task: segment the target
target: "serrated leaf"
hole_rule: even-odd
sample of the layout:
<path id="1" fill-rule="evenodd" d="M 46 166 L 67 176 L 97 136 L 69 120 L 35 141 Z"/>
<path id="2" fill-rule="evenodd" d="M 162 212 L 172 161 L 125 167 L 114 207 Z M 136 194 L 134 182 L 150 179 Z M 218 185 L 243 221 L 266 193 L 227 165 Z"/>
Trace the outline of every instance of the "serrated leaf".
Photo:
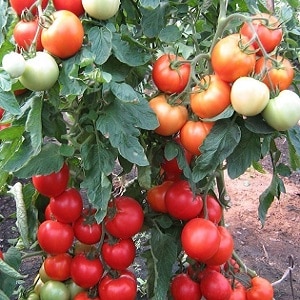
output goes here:
<path id="1" fill-rule="evenodd" d="M 0 89 L 0 107 L 1 107 L 6 111 L 12 114 L 13 115 L 17 115 L 21 113 L 20 107 L 13 93 L 9 91 L 4 91 Z"/>
<path id="2" fill-rule="evenodd" d="M 214 122 L 218 120 L 223 119 L 230 118 L 234 113 L 235 112 L 232 106 L 230 104 L 225 110 L 216 116 L 212 118 L 208 119 L 202 119 L 202 121 L 207 121 Z"/>
<path id="3" fill-rule="evenodd" d="M 8 73 L 1 68 L 0 71 L 0 89 L 7 92 L 11 90 L 12 84 L 11 78 L 10 77 Z"/>
<path id="4" fill-rule="evenodd" d="M 246 128 L 254 133 L 259 134 L 270 134 L 276 131 L 275 130 L 275 129 L 269 126 L 263 119 L 261 115 L 256 115 L 258 116 L 248 117 L 244 120 Z"/>
<path id="5" fill-rule="evenodd" d="M 175 42 L 181 38 L 181 33 L 178 27 L 174 25 L 168 25 L 160 31 L 159 36 L 158 36 L 161 41 L 166 43 L 170 43 Z"/>
<path id="6" fill-rule="evenodd" d="M 138 170 L 138 182 L 140 187 L 145 189 L 147 190 L 151 188 L 151 166 L 137 166 Z"/>
<path id="7" fill-rule="evenodd" d="M 160 1 L 161 0 L 141 0 L 140 3 L 142 7 L 149 9 L 153 9 L 155 8 L 159 5 Z"/>
<path id="8" fill-rule="evenodd" d="M 126 102 L 138 102 L 138 95 L 131 86 L 125 83 L 120 83 L 112 82 L 110 85 L 112 93 L 120 100 Z"/>

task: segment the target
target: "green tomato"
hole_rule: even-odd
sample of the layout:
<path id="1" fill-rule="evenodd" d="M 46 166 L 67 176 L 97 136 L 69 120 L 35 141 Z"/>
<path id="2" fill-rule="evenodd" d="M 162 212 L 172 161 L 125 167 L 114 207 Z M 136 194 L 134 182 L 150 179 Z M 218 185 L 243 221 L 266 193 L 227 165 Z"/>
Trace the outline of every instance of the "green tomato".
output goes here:
<path id="1" fill-rule="evenodd" d="M 49 54 L 45 52 L 36 52 L 36 56 L 27 60 L 25 63 L 25 71 L 19 79 L 23 86 L 28 89 L 34 91 L 42 91 L 50 89 L 54 85 L 58 78 L 59 74 L 59 69 L 57 64 L 54 58 Z"/>
<path id="2" fill-rule="evenodd" d="M 37 295 L 40 295 L 41 288 L 43 287 L 44 283 L 40 278 L 36 281 L 35 280 L 34 291 Z"/>
<path id="3" fill-rule="evenodd" d="M 34 292 L 32 292 L 28 295 L 27 300 L 38 300 L 41 298 Z"/>
<path id="4" fill-rule="evenodd" d="M 92 17 L 99 20 L 106 20 L 114 16 L 117 12 L 119 8 L 120 4 L 120 0 L 82 0 L 82 4 L 85 11 Z"/>
<path id="5" fill-rule="evenodd" d="M 5 71 L 13 78 L 16 78 L 20 76 L 24 73 L 25 69 L 25 60 L 23 56 L 19 53 L 13 52 L 11 52 L 3 56 L 2 62 L 2 66 Z"/>
<path id="6" fill-rule="evenodd" d="M 70 292 L 66 285 L 63 282 L 51 280 L 45 283 L 41 289 L 40 294 L 40 299 L 43 300 L 69 300 L 70 298 Z"/>
<path id="7" fill-rule="evenodd" d="M 39 270 L 39 276 L 43 283 L 47 282 L 47 281 L 51 280 L 51 279 L 46 272 L 44 267 L 44 263 L 43 262 Z"/>
<path id="8" fill-rule="evenodd" d="M 230 96 L 232 105 L 234 110 L 240 114 L 244 116 L 254 116 L 262 112 L 268 103 L 270 97 L 270 93 L 269 89 L 266 84 L 260 81 L 250 77 L 240 77 L 233 83 Z"/>
<path id="9" fill-rule="evenodd" d="M 262 113 L 262 115 L 265 120 L 270 126 L 279 131 L 284 131 L 296 125 L 300 119 L 300 99 L 298 95 L 294 92 L 290 90 L 282 90 L 278 95 L 278 96 L 270 100 L 268 104 Z"/>
<path id="10" fill-rule="evenodd" d="M 70 299 L 72 299 L 79 293 L 85 290 L 85 289 L 77 285 L 73 280 L 69 280 L 66 284 L 66 285 L 68 288 L 70 292 Z"/>

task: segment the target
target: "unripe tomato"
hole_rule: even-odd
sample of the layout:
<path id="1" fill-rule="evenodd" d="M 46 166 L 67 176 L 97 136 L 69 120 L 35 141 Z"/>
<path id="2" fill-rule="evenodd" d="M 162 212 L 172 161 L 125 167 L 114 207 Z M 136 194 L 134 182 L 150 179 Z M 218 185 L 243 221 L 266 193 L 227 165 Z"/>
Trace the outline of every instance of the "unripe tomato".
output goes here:
<path id="1" fill-rule="evenodd" d="M 118 12 L 120 4 L 120 0 L 82 0 L 82 4 L 83 6 L 85 11 L 92 17 L 99 20 L 106 20 L 112 17 Z"/>
<path id="2" fill-rule="evenodd" d="M 15 52 L 11 52 L 9 53 L 4 55 L 3 59 L 2 60 L 2 66 L 5 71 L 9 74 L 11 78 L 16 78 L 20 76 L 24 73 L 26 64 L 25 61 L 24 56 L 23 58 L 22 54 Z"/>
<path id="3" fill-rule="evenodd" d="M 56 299 L 63 300 L 69 300 L 70 298 L 70 293 L 66 285 L 63 282 L 51 280 L 49 281 L 47 281 L 42 287 L 40 293 L 40 299 L 43 300 L 52 300 Z"/>

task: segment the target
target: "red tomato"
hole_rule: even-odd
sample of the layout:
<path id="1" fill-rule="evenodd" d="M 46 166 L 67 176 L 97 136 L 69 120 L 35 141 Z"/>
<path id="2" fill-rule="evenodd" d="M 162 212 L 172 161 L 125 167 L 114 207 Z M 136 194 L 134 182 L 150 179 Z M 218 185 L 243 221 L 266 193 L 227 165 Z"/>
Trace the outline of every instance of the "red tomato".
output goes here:
<path id="1" fill-rule="evenodd" d="M 194 155 L 199 155 L 201 154 L 199 149 L 206 137 L 208 135 L 212 128 L 214 124 L 214 122 L 209 122 L 195 121 L 189 120 L 191 121 L 187 121 L 180 131 L 180 139 L 181 143 L 185 149 Z"/>
<path id="2" fill-rule="evenodd" d="M 187 274 L 183 273 L 177 275 L 171 280 L 170 290 L 172 297 L 173 300 L 183 300 L 181 299 L 197 300 L 201 299 L 202 296 L 199 283 L 196 282 L 191 279 Z"/>
<path id="3" fill-rule="evenodd" d="M 127 270 L 122 270 L 124 271 L 119 271 L 119 274 L 117 278 L 113 277 L 109 273 L 103 277 L 99 283 L 98 288 L 99 297 L 103 300 L 135 300 L 137 293 L 137 285 L 136 278 L 134 274 Z"/>
<path id="4" fill-rule="evenodd" d="M 67 253 L 64 253 L 53 256 L 50 256 L 45 259 L 44 264 L 44 268 L 47 275 L 47 276 L 53 280 L 62 281 L 66 280 L 71 277 L 70 276 L 70 268 L 72 260 L 72 257 Z"/>
<path id="5" fill-rule="evenodd" d="M 103 243 L 101 250 L 102 257 L 106 264 L 111 268 L 117 270 L 124 270 L 128 268 L 133 262 L 135 258 L 136 252 L 136 248 L 134 243 L 132 239 L 130 238 L 128 239 L 121 239 L 115 242 L 113 242 L 107 241 Z"/>
<path id="6" fill-rule="evenodd" d="M 4 256 L 2 250 L 0 250 L 0 259 L 4 260 Z"/>
<path id="7" fill-rule="evenodd" d="M 198 86 L 194 87 L 192 92 L 190 95 L 190 102 L 192 111 L 200 118 L 212 118 L 216 116 L 225 110 L 231 103 L 230 98 L 230 85 L 226 82 L 221 79 L 216 75 L 206 75 L 201 81 L 202 87 Z"/>
<path id="8" fill-rule="evenodd" d="M 107 215 L 104 220 L 107 232 L 117 238 L 125 239 L 130 238 L 139 232 L 142 227 L 144 219 L 144 215 L 143 210 L 140 204 L 133 198 L 125 196 L 121 196 L 114 199 L 109 204 L 109 210 Z"/>
<path id="9" fill-rule="evenodd" d="M 99 258 L 89 258 L 82 253 L 74 256 L 71 265 L 71 277 L 74 282 L 81 287 L 88 289 L 94 286 L 98 283 L 101 278 L 103 274 L 103 267 L 101 262 Z"/>
<path id="10" fill-rule="evenodd" d="M 216 74 L 223 80 L 227 82 L 232 82 L 240 77 L 249 75 L 253 72 L 256 60 L 256 57 L 253 45 L 247 46 L 249 43 L 249 39 L 246 37 L 239 34 L 232 34 L 220 39 L 214 47 L 212 52 L 211 59 L 212 66 Z"/>
<path id="11" fill-rule="evenodd" d="M 246 289 L 241 283 L 236 280 L 234 281 L 234 285 L 231 296 L 229 299 L 230 300 L 246 300 Z"/>
<path id="12" fill-rule="evenodd" d="M 177 55 L 171 54 L 164 54 L 158 58 L 153 65 L 152 73 L 152 77 L 155 84 L 160 91 L 170 94 L 182 92 L 186 86 L 188 82 L 190 74 L 190 63 L 179 63 L 185 59 Z"/>
<path id="13" fill-rule="evenodd" d="M 222 226 L 217 226 L 218 230 L 220 234 L 221 239 L 220 242 L 219 247 L 216 253 L 209 259 L 206 262 L 207 265 L 221 265 L 225 263 L 231 258 L 234 247 L 234 243 L 233 238 L 231 234 L 226 228 Z"/>
<path id="14" fill-rule="evenodd" d="M 165 198 L 165 202 L 167 209 L 168 213 L 173 217 L 177 219 L 184 220 L 189 220 L 198 216 L 203 207 L 203 203 L 202 199 L 200 195 L 194 195 L 191 189 L 189 182 L 185 180 L 181 180 L 176 182 L 175 182 L 170 186 L 166 192 Z"/>
<path id="15" fill-rule="evenodd" d="M 84 34 L 84 30 L 80 20 L 76 15 L 69 11 L 65 10 L 61 10 L 53 13 L 52 18 L 52 23 L 49 27 L 45 27 L 42 31 L 41 38 L 42 44 L 45 50 L 47 50 L 49 53 L 62 59 L 65 59 L 70 57 L 77 53 L 80 49 L 82 45 Z"/>
<path id="16" fill-rule="evenodd" d="M 197 261 L 201 262 L 205 262 L 214 255 L 217 251 L 219 247 L 221 238 L 218 230 L 216 226 L 210 221 L 205 219 L 199 218 L 194 218 L 186 223 L 183 228 L 181 235 L 181 240 L 183 249 L 189 257 Z"/>
<path id="17" fill-rule="evenodd" d="M 207 195 L 206 198 L 206 202 L 207 216 L 209 220 L 216 224 L 217 224 L 221 221 L 223 212 L 220 204 L 215 197 L 211 195 Z M 204 207 L 203 207 L 200 213 L 199 217 L 205 218 L 204 210 Z"/>
<path id="18" fill-rule="evenodd" d="M 276 91 L 281 91 L 289 88 L 293 81 L 295 73 L 292 65 L 290 61 L 286 58 L 279 56 L 277 56 L 267 60 L 263 57 L 259 58 L 256 62 L 255 69 L 255 74 L 262 74 L 262 80 L 271 90 Z"/>
<path id="19" fill-rule="evenodd" d="M 56 10 L 66 10 L 70 11 L 79 17 L 80 16 L 85 12 L 81 0 L 53 0 L 53 4 Z"/>
<path id="20" fill-rule="evenodd" d="M 101 300 L 100 298 L 96 296 L 97 297 L 91 296 L 89 295 L 89 291 L 83 291 L 77 294 L 76 295 L 73 299 L 74 300 Z"/>
<path id="21" fill-rule="evenodd" d="M 80 217 L 83 207 L 83 201 L 81 195 L 77 189 L 73 188 L 69 188 L 59 195 L 55 197 L 51 197 L 50 202 L 50 204 L 51 210 L 57 220 L 64 223 L 71 223 L 75 221 Z"/>
<path id="22" fill-rule="evenodd" d="M 232 289 L 229 282 L 221 273 L 214 271 L 210 271 L 205 274 L 200 283 L 200 286 L 202 294 L 205 298 L 207 300 L 229 300 L 231 296 L 232 292 Z M 263 299 L 262 297 L 261 300 Z"/>
<path id="23" fill-rule="evenodd" d="M 154 131 L 159 134 L 164 136 L 168 136 L 177 133 L 187 121 L 188 117 L 188 112 L 186 107 L 182 105 L 178 104 L 170 105 L 165 94 L 160 94 L 159 96 L 155 97 L 149 101 L 149 105 L 155 113 L 159 122 L 159 126 Z"/>
<path id="24" fill-rule="evenodd" d="M 67 252 L 71 246 L 73 242 L 74 236 L 73 230 L 71 226 L 60 222 L 51 220 L 47 220 L 40 224 L 37 233 L 37 237 L 40 247 L 46 252 L 52 255 L 56 255 L 58 254 Z"/>
<path id="25" fill-rule="evenodd" d="M 253 277 L 251 280 L 251 286 L 246 292 L 246 299 L 249 300 L 272 300 L 274 296 L 274 292 L 273 287 L 269 281 L 267 279 L 260 277 L 256 276 L 258 277 Z"/>
<path id="26" fill-rule="evenodd" d="M 168 213 L 165 201 L 165 195 L 170 186 L 173 184 L 173 181 L 165 181 L 161 184 L 153 187 L 147 191 L 146 199 L 149 205 L 153 211 L 163 213 Z"/>
<path id="27" fill-rule="evenodd" d="M 54 172 L 46 175 L 36 175 L 32 177 L 32 182 L 37 191 L 41 194 L 48 197 L 55 197 L 61 194 L 67 187 L 69 179 L 69 170 L 68 165 L 64 163 L 62 167 L 58 172 Z"/>
<path id="28" fill-rule="evenodd" d="M 45 220 L 56 220 L 56 218 L 53 213 L 51 209 L 50 205 L 49 203 L 46 207 L 44 214 L 45 216 Z"/>
<path id="29" fill-rule="evenodd" d="M 38 13 L 37 12 L 36 6 L 33 4 L 36 4 L 36 0 L 9 0 L 11 6 L 14 10 L 19 16 L 21 15 L 23 10 L 27 8 L 28 9 L 32 8 L 31 11 L 34 14 Z M 43 9 L 47 6 L 48 2 L 48 0 L 42 0 L 41 4 Z"/>
<path id="30" fill-rule="evenodd" d="M 243 24 L 240 30 L 240 33 L 245 36 L 250 40 L 254 39 L 256 34 L 266 52 L 269 53 L 273 51 L 280 43 L 282 39 L 283 33 L 281 25 L 277 18 L 266 13 L 260 13 L 252 16 L 252 24 L 247 22 Z M 257 53 L 259 55 L 263 55 L 261 50 L 259 44 L 255 38 L 252 44 L 255 49 L 260 49 Z"/>
<path id="31" fill-rule="evenodd" d="M 3 116 L 5 112 L 5 110 L 4 109 L 0 107 L 0 118 L 1 120 Z"/>

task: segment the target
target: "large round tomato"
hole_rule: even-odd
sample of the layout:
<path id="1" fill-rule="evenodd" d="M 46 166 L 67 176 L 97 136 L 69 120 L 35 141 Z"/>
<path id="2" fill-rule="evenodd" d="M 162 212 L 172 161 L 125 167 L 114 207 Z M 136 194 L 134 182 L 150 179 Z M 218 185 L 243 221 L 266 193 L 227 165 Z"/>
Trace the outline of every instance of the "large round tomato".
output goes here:
<path id="1" fill-rule="evenodd" d="M 181 235 L 181 240 L 183 249 L 189 257 L 200 262 L 205 262 L 215 254 L 219 248 L 221 237 L 216 225 L 210 221 L 205 219 L 199 218 L 194 218 L 186 223 L 183 228 Z"/>
<path id="2" fill-rule="evenodd" d="M 255 38 L 256 34 L 264 49 L 267 53 L 272 52 L 275 48 L 275 47 L 279 45 L 282 39 L 283 33 L 281 25 L 279 21 L 275 16 L 264 13 L 260 13 L 252 16 L 252 22 L 245 22 L 242 26 L 240 30 L 241 34 L 248 37 L 249 40 L 254 40 L 252 44 L 255 48 L 260 50 L 257 52 L 258 56 L 262 54 L 259 44 Z"/>
<path id="3" fill-rule="evenodd" d="M 117 241 L 111 241 L 113 242 L 108 241 L 104 242 L 101 249 L 102 258 L 109 267 L 116 270 L 124 270 L 128 268 L 133 262 L 135 258 L 136 250 L 135 244 L 131 238 L 127 239 L 121 239 Z"/>
<path id="4" fill-rule="evenodd" d="M 34 91 L 42 91 L 50 89 L 56 82 L 58 78 L 59 74 L 59 69 L 57 64 L 54 58 L 50 54 L 43 52 L 38 51 L 35 56 L 27 60 L 25 66 L 25 71 L 19 79 L 23 86 L 28 89 Z"/>
<path id="5" fill-rule="evenodd" d="M 155 113 L 159 122 L 159 126 L 154 131 L 159 134 L 164 136 L 168 136 L 177 133 L 187 121 L 188 117 L 188 111 L 186 107 L 180 104 L 175 104 L 173 105 L 169 104 L 167 98 L 165 94 L 160 94 L 149 101 L 150 106 Z"/>
<path id="6" fill-rule="evenodd" d="M 220 242 L 219 247 L 216 253 L 209 259 L 206 262 L 207 265 L 221 265 L 225 263 L 231 258 L 233 251 L 234 247 L 234 243 L 233 238 L 231 234 L 226 228 L 222 226 L 217 226 L 218 230 L 220 234 Z"/>
<path id="7" fill-rule="evenodd" d="M 34 14 L 38 13 L 37 12 L 37 10 L 36 6 L 33 5 L 36 4 L 36 0 L 9 0 L 11 6 L 20 17 L 23 11 L 23 10 L 32 8 L 31 12 Z M 48 2 L 48 0 L 42 0 L 41 4 L 43 9 L 47 6 Z"/>
<path id="8" fill-rule="evenodd" d="M 225 37 L 218 41 L 214 47 L 212 52 L 211 59 L 212 66 L 216 74 L 223 80 L 228 82 L 232 82 L 239 78 L 239 77 L 246 76 L 252 73 L 255 67 L 256 57 L 253 45 L 247 46 L 249 43 L 249 39 L 246 37 L 239 34 L 232 34 Z"/>
<path id="9" fill-rule="evenodd" d="M 67 253 L 63 253 L 56 255 L 47 257 L 44 262 L 44 268 L 46 273 L 52 280 L 63 281 L 67 280 L 70 276 L 70 268 L 72 260 L 72 257 Z"/>
<path id="10" fill-rule="evenodd" d="M 24 57 L 23 58 L 22 54 L 15 52 L 11 52 L 4 55 L 2 61 L 2 66 L 5 71 L 9 74 L 11 78 L 16 78 L 20 76 L 24 73 L 26 64 Z"/>
<path id="11" fill-rule="evenodd" d="M 292 65 L 290 61 L 286 58 L 280 56 L 276 56 L 271 58 L 267 60 L 263 57 L 260 57 L 257 61 L 255 67 L 255 74 L 262 74 L 262 80 L 271 90 L 276 91 L 281 91 L 289 88 L 293 81 L 295 73 Z"/>
<path id="12" fill-rule="evenodd" d="M 106 20 L 112 17 L 118 12 L 120 4 L 120 0 L 82 0 L 82 4 L 83 6 L 85 11 L 92 17 L 99 20 Z"/>
<path id="13" fill-rule="evenodd" d="M 40 299 L 43 300 L 51 300 L 56 299 L 65 300 L 69 300 L 70 298 L 70 293 L 68 289 L 64 283 L 59 281 L 49 280 L 51 281 L 47 281 L 41 288 L 40 293 Z"/>
<path id="14" fill-rule="evenodd" d="M 53 4 L 56 10 L 66 10 L 70 11 L 79 17 L 80 16 L 85 12 L 81 0 L 53 0 Z"/>
<path id="15" fill-rule="evenodd" d="M 221 273 L 211 270 L 213 271 L 206 272 L 202 279 L 201 278 L 200 286 L 202 294 L 205 298 L 207 300 L 229 300 L 232 293 L 232 289 L 228 280 Z M 261 300 L 263 299 L 262 297 Z"/>
<path id="16" fill-rule="evenodd" d="M 71 223 L 75 221 L 80 217 L 83 207 L 83 201 L 81 195 L 77 189 L 75 188 L 69 188 L 59 195 L 55 197 L 51 197 L 50 202 L 50 207 L 52 212 L 57 220 L 64 223 Z"/>
<path id="17" fill-rule="evenodd" d="M 221 79 L 216 75 L 206 75 L 201 81 L 202 87 L 198 86 L 194 87 L 190 96 L 190 103 L 192 111 L 200 118 L 212 118 L 216 116 L 225 110 L 230 104 L 230 85 L 226 82 Z"/>
<path id="18" fill-rule="evenodd" d="M 270 95 L 270 91 L 266 84 L 256 79 L 249 77 L 241 77 L 235 81 L 232 86 L 231 91 L 231 103 L 235 111 L 240 114 L 246 116 L 254 116 L 262 112 L 264 108 L 265 108 L 269 101 Z"/>
<path id="19" fill-rule="evenodd" d="M 298 95 L 294 92 L 290 90 L 282 90 L 276 97 L 271 99 L 264 110 L 263 109 L 262 115 L 266 122 L 275 129 L 279 131 L 284 131 L 296 125 L 300 119 L 300 99 Z"/>
<path id="20" fill-rule="evenodd" d="M 223 210 L 222 212 L 222 207 L 218 201 L 215 197 L 211 195 L 207 195 L 206 198 L 206 210 L 207 218 L 214 223 L 217 224 L 221 221 Z M 199 216 L 205 218 L 205 210 L 204 205 Z"/>
<path id="21" fill-rule="evenodd" d="M 144 219 L 144 215 L 143 210 L 140 204 L 133 198 L 125 196 L 121 196 L 114 199 L 109 204 L 109 210 L 107 215 L 104 220 L 107 232 L 115 237 L 119 238 L 124 239 L 130 238 L 139 232 L 142 227 Z"/>
<path id="22" fill-rule="evenodd" d="M 137 285 L 136 278 L 134 274 L 127 270 L 122 270 L 124 271 L 119 271 L 119 275 L 116 278 L 110 275 L 109 273 L 102 278 L 98 286 L 98 290 L 99 296 L 101 300 L 120 300 L 118 299 L 127 300 L 135 300 L 137 293 Z"/>
<path id="23" fill-rule="evenodd" d="M 171 296 L 172 294 L 172 299 L 177 300 L 187 299 L 192 300 L 197 300 L 201 299 L 202 296 L 199 283 L 196 282 L 191 279 L 188 274 L 182 273 L 180 273 L 173 278 L 171 282 L 170 288 Z"/>
<path id="24" fill-rule="evenodd" d="M 67 187 L 69 179 L 69 169 L 66 163 L 64 163 L 62 167 L 58 172 L 54 172 L 46 175 L 36 175 L 32 177 L 32 182 L 37 191 L 41 194 L 48 197 L 55 197 L 61 194 Z"/>
<path id="25" fill-rule="evenodd" d="M 13 32 L 13 36 L 16 43 L 19 47 L 24 49 L 25 50 L 29 50 L 30 46 L 31 46 L 36 34 L 37 34 L 38 29 L 38 34 L 35 47 L 36 51 L 42 51 L 43 47 L 41 43 L 41 34 L 42 30 L 41 29 L 39 30 L 39 23 L 39 19 L 36 17 L 35 19 L 29 20 L 23 19 L 18 22 L 14 28 Z"/>
<path id="26" fill-rule="evenodd" d="M 190 120 L 185 123 L 185 125 L 181 128 L 180 133 L 180 140 L 183 147 L 188 151 L 194 155 L 200 155 L 200 151 L 199 149 L 205 139 L 211 130 L 214 124 L 214 122 L 210 122 L 194 121 Z"/>
<path id="27" fill-rule="evenodd" d="M 273 288 L 271 284 L 267 279 L 260 277 L 256 276 L 258 277 L 253 277 L 251 280 L 251 286 L 246 292 L 247 300 L 262 300 L 260 299 L 268 300 L 272 300 L 274 296 L 274 292 Z"/>
<path id="28" fill-rule="evenodd" d="M 75 14 L 67 10 L 61 10 L 53 13 L 52 18 L 52 22 L 49 26 L 44 28 L 41 35 L 41 39 L 43 47 L 51 54 L 58 57 L 63 59 L 71 57 L 79 51 L 82 45 L 84 34 L 84 30 L 80 20 Z"/>
<path id="29" fill-rule="evenodd" d="M 47 220 L 40 224 L 37 233 L 37 237 L 40 247 L 46 252 L 52 255 L 54 255 L 67 252 L 73 243 L 74 235 L 72 227 L 70 225 L 51 220 Z"/>
<path id="30" fill-rule="evenodd" d="M 170 186 L 166 192 L 165 197 L 165 202 L 168 213 L 173 217 L 182 220 L 189 220 L 198 216 L 202 209 L 203 203 L 202 199 L 200 195 L 195 195 L 191 189 L 189 182 L 186 180 L 181 180 L 176 182 L 175 182 Z"/>
<path id="31" fill-rule="evenodd" d="M 173 183 L 173 181 L 165 181 L 159 185 L 153 187 L 147 191 L 146 199 L 149 205 L 153 211 L 163 213 L 167 213 L 167 209 L 165 201 L 165 197 L 166 193 L 169 188 Z"/>
<path id="32" fill-rule="evenodd" d="M 159 90 L 165 93 L 170 94 L 179 93 L 183 91 L 187 84 L 189 80 L 190 72 L 190 63 L 181 63 L 184 59 L 178 55 L 170 54 L 164 54 L 158 58 L 153 65 L 152 74 L 152 78 L 155 84 Z"/>
<path id="33" fill-rule="evenodd" d="M 94 286 L 98 283 L 101 278 L 103 274 L 103 267 L 101 262 L 99 258 L 95 257 L 96 258 L 88 258 L 85 254 L 81 253 L 74 256 L 72 260 L 71 267 L 71 277 L 74 282 L 81 287 L 86 288 L 90 288 Z"/>

